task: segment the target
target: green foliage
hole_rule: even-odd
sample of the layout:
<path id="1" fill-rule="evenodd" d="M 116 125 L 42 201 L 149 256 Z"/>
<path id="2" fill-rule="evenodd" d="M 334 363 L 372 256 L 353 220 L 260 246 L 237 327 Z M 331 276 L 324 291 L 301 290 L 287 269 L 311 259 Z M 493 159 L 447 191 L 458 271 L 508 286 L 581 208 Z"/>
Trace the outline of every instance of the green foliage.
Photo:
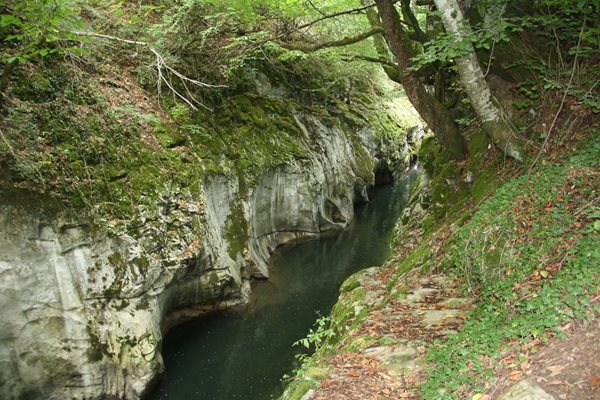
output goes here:
<path id="1" fill-rule="evenodd" d="M 178 181 L 179 185 L 190 188 L 198 185 L 198 173 L 189 168 L 183 168 L 187 155 L 163 147 L 152 148 L 140 140 L 140 133 L 162 125 L 156 115 L 142 111 L 134 104 L 124 101 L 123 105 L 110 106 L 110 91 L 100 90 L 93 75 L 69 69 L 60 63 L 39 63 L 33 71 L 20 71 L 16 74 L 13 92 L 19 96 L 17 106 L 10 107 L 3 128 L 4 146 L 0 146 L 0 159 L 6 172 L 5 176 L 12 184 L 40 192 L 46 191 L 59 198 L 65 199 L 74 210 L 92 212 L 102 219 L 118 219 L 131 217 L 135 204 L 155 207 L 155 202 L 168 181 Z M 39 76 L 44 76 L 44 91 L 32 90 L 31 83 L 39 80 Z"/>
<path id="2" fill-rule="evenodd" d="M 413 63 L 412 70 L 416 71 L 430 64 L 441 63 L 445 64 L 452 62 L 455 58 L 467 56 L 470 52 L 469 44 L 479 43 L 480 39 L 477 35 L 464 35 L 466 39 L 464 42 L 457 41 L 452 34 L 445 33 L 440 35 L 433 41 L 427 43 L 424 49 L 424 51 L 412 59 Z"/>
<path id="3" fill-rule="evenodd" d="M 11 92 L 13 102 L 7 111 L 0 139 L 0 161 L 5 171 L 2 182 L 53 195 L 68 202 L 74 210 L 92 212 L 100 221 L 127 221 L 134 217 L 138 206 L 153 211 L 165 190 L 178 187 L 185 193 L 196 194 L 205 175 L 218 174 L 239 177 L 241 194 L 245 196 L 264 170 L 307 157 L 309 150 L 293 113 L 307 111 L 335 124 L 344 123 L 361 130 L 369 118 L 388 119 L 383 106 L 366 101 L 361 112 L 338 99 L 345 95 L 373 99 L 384 90 L 370 81 L 353 81 L 353 76 L 335 79 L 335 70 L 327 60 L 311 54 L 306 60 L 256 61 L 254 71 L 246 69 L 245 84 L 216 104 L 214 111 L 195 111 L 166 97 L 162 108 L 170 115 L 170 119 L 158 113 L 152 102 L 130 77 L 123 77 L 123 82 L 116 81 L 113 74 L 120 70 L 111 64 L 98 65 L 94 68 L 79 69 L 77 64 L 66 64 L 55 58 L 40 59 L 33 66 L 24 66 L 15 71 Z M 227 231 L 232 257 L 240 252 L 247 233 L 232 222 L 240 215 L 239 207 L 235 206 Z M 354 137 L 355 151 L 360 155 L 355 172 L 366 179 L 372 171 L 363 146 Z M 281 90 L 282 98 L 275 98 L 257 94 L 255 86 L 260 78 L 267 90 Z M 404 132 L 395 118 L 381 130 Z"/>
<path id="4" fill-rule="evenodd" d="M 355 0 L 335 1 L 313 1 L 312 5 L 302 0 L 275 1 L 271 0 L 240 1 L 204 0 L 182 0 L 164 10 L 161 19 L 149 28 L 150 41 L 155 41 L 156 46 L 169 61 L 183 71 L 191 71 L 204 77 L 207 82 L 226 81 L 233 87 L 240 86 L 239 75 L 247 75 L 247 70 L 257 63 L 265 60 L 283 63 L 287 67 L 296 61 L 308 58 L 304 52 L 286 49 L 297 42 L 325 42 L 368 29 L 368 24 L 363 15 L 347 15 L 324 21 L 307 29 L 299 29 L 304 23 L 320 18 L 323 12 L 327 14 L 358 7 L 359 3 Z M 343 50 L 356 50 L 372 53 L 371 45 L 368 41 Z M 341 58 L 336 52 L 323 51 L 331 59 Z"/>
<path id="5" fill-rule="evenodd" d="M 596 60 L 600 43 L 600 25 L 597 18 L 600 9 L 598 0 L 583 0 L 575 2 L 563 0 L 541 0 L 534 2 L 520 1 L 508 2 L 501 0 L 485 0 L 477 3 L 476 17 L 471 19 L 471 30 L 463 33 L 464 41 L 457 42 L 452 34 L 441 33 L 425 44 L 422 52 L 413 59 L 413 70 L 422 70 L 426 67 L 449 65 L 458 57 L 468 55 L 469 45 L 473 45 L 483 60 L 488 61 L 482 65 L 485 70 L 495 65 L 507 70 L 524 67 L 528 74 L 519 76 L 518 86 L 525 99 L 517 99 L 515 105 L 516 109 L 527 109 L 543 99 L 546 93 L 556 90 L 563 90 L 569 77 L 568 62 L 577 54 L 579 61 L 583 65 L 589 62 L 589 71 L 578 74 L 569 93 L 580 99 L 584 106 L 596 113 L 600 111 L 600 97 L 596 88 L 600 73 Z M 531 47 L 523 46 L 519 35 L 523 33 L 533 34 L 535 46 Z M 433 12 L 429 14 L 432 19 L 440 18 Z"/>
<path id="6" fill-rule="evenodd" d="M 37 58 L 51 55 L 68 53 L 80 56 L 84 52 L 81 47 L 72 45 L 74 40 L 81 42 L 82 38 L 72 33 L 80 25 L 77 13 L 77 0 L 8 0 L 0 10 L 0 35 L 4 51 L 0 59 L 4 63 L 18 62 L 23 63 Z"/>
<path id="7" fill-rule="evenodd" d="M 326 345 L 331 338 L 335 337 L 336 333 L 332 326 L 332 318 L 329 316 L 321 316 L 316 321 L 314 325 L 315 329 L 311 328 L 306 337 L 299 340 L 293 343 L 293 346 L 299 346 L 301 345 L 307 349 L 311 349 L 317 352 Z"/>
<path id="8" fill-rule="evenodd" d="M 447 63 L 455 58 L 466 55 L 468 51 L 466 44 L 472 44 L 476 49 L 491 50 L 495 44 L 511 42 L 515 35 L 527 31 L 535 31 L 537 35 L 546 36 L 553 41 L 557 38 L 551 35 L 560 34 L 560 38 L 568 49 L 569 54 L 574 55 L 575 48 L 584 17 L 589 20 L 583 36 L 584 45 L 580 50 L 580 54 L 585 56 L 588 51 L 593 53 L 597 52 L 599 27 L 595 20 L 600 8 L 598 0 L 580 0 L 574 5 L 572 1 L 558 0 L 538 0 L 533 8 L 521 1 L 516 1 L 509 4 L 502 0 L 487 0 L 477 3 L 478 11 L 481 16 L 486 16 L 491 12 L 492 19 L 488 21 L 483 20 L 475 24 L 471 34 L 464 34 L 464 42 L 457 42 L 452 35 L 442 34 L 426 44 L 424 53 L 415 58 L 416 68 L 435 62 Z"/>
<path id="9" fill-rule="evenodd" d="M 448 64 L 452 63 L 454 59 L 466 56 L 471 52 L 471 45 L 477 49 L 489 50 L 497 43 L 504 43 L 509 41 L 512 33 L 519 32 L 525 29 L 524 25 L 511 23 L 509 19 L 503 18 L 495 19 L 493 25 L 488 25 L 481 23 L 468 29 L 463 29 L 461 35 L 464 41 L 457 41 L 453 34 L 444 32 L 437 35 L 434 39 L 427 42 L 424 46 L 423 52 L 413 58 L 413 70 L 418 70 L 426 66 L 439 63 L 444 64 Z M 438 19 L 440 14 L 436 11 L 430 11 L 429 14 L 434 19 Z M 487 7 L 480 5 L 483 9 L 493 6 L 488 4 Z"/>

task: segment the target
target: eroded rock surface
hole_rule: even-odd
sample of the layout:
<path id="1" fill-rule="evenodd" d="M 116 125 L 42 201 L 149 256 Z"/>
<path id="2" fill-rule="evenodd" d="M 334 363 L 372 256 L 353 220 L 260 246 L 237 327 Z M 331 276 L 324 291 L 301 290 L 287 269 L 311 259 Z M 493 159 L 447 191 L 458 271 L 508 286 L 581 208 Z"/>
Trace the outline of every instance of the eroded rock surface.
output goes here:
<path id="1" fill-rule="evenodd" d="M 250 277 L 267 277 L 270 253 L 278 246 L 290 240 L 317 235 L 326 230 L 344 229 L 353 217 L 353 203 L 367 200 L 366 187 L 374 183 L 374 168 L 381 160 L 381 145 L 367 126 L 358 131 L 339 120 L 293 109 L 306 155 L 262 172 L 256 183 L 249 186 L 235 175 L 207 175 L 202 185 L 202 196 L 195 198 L 178 188 L 166 188 L 155 209 L 139 206 L 128 224 L 98 224 L 91 218 L 66 211 L 43 196 L 22 192 L 0 193 L 0 305 L 3 315 L 0 325 L 0 398 L 86 399 L 99 398 L 141 398 L 164 368 L 160 352 L 163 335 L 174 324 L 210 311 L 244 304 L 248 298 Z M 408 159 L 408 148 L 395 149 L 401 157 L 396 164 Z M 416 136 L 405 143 L 419 141 Z"/>

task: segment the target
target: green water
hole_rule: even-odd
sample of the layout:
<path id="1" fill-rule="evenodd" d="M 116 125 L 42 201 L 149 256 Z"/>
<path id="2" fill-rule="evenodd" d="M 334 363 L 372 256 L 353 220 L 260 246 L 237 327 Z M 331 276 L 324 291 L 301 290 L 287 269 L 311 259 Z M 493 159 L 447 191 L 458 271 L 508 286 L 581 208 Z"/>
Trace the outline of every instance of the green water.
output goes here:
<path id="1" fill-rule="evenodd" d="M 339 286 L 349 275 L 366 267 L 381 264 L 390 253 L 389 240 L 391 231 L 407 200 L 410 186 L 417 172 L 413 172 L 393 186 L 378 187 L 373 193 L 371 202 L 357 206 L 355 222 L 346 231 L 299 244 L 282 247 L 273 255 L 270 280 L 254 282 L 252 299 L 248 309 L 242 312 L 209 316 L 179 326 L 173 329 L 166 338 L 163 353 L 167 370 L 165 378 L 151 396 L 150 400 L 168 399 L 183 400 L 193 399 L 214 400 L 263 400 L 275 398 L 282 393 L 283 387 L 280 378 L 294 367 L 294 350 L 292 343 L 305 336 L 319 314 L 328 314 L 337 298 Z"/>

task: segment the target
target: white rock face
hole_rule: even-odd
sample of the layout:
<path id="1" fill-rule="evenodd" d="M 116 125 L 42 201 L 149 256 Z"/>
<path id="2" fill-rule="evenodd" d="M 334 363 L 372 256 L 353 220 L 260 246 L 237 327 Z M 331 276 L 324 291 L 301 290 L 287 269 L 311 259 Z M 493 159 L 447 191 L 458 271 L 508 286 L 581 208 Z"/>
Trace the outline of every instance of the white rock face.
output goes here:
<path id="1" fill-rule="evenodd" d="M 201 304 L 205 310 L 245 301 L 242 281 L 229 272 L 230 265 L 219 261 L 219 248 L 209 243 L 198 243 L 200 230 L 194 227 L 194 222 L 202 224 L 202 216 L 183 207 L 166 212 L 159 218 L 138 227 L 133 236 L 123 233 L 119 235 L 93 232 L 91 226 L 83 224 L 76 225 L 60 211 L 46 209 L 32 198 L 19 205 L 13 195 L 10 201 L 0 194 L 0 305 L 3 317 L 0 323 L 0 398 L 16 398 L 81 399 L 108 397 L 139 398 L 163 367 L 159 349 L 166 316 L 170 309 Z M 173 234 L 160 227 L 177 226 Z"/>
<path id="2" fill-rule="evenodd" d="M 514 385 L 507 390 L 498 400 L 554 400 L 554 397 L 546 392 L 532 379 L 526 379 Z"/>
<path id="3" fill-rule="evenodd" d="M 307 113 L 296 113 L 296 120 L 303 133 L 309 156 L 301 160 L 294 160 L 265 172 L 254 187 L 241 189 L 236 177 L 211 176 L 203 184 L 203 199 L 188 198 L 177 190 L 165 191 L 156 210 L 138 209 L 136 219 L 123 230 L 98 229 L 92 221 L 63 212 L 58 205 L 49 205 L 48 200 L 24 193 L 0 193 L 0 399 L 58 399 L 141 398 L 164 368 L 160 350 L 164 332 L 174 324 L 212 310 L 243 304 L 247 301 L 250 277 L 255 276 L 267 277 L 270 253 L 278 246 L 292 239 L 318 235 L 321 231 L 345 228 L 353 217 L 353 203 L 367 199 L 366 187 L 373 183 L 375 159 L 373 140 L 364 133 L 357 134 L 341 123 L 330 123 Z"/>
<path id="4" fill-rule="evenodd" d="M 328 126 L 314 116 L 305 114 L 297 114 L 295 119 L 311 149 L 312 158 L 288 164 L 267 172 L 261 179 L 251 195 L 250 210 L 250 229 L 249 252 L 256 264 L 256 276 L 268 277 L 268 260 L 273 250 L 280 245 L 291 240 L 318 235 L 321 231 L 341 229 L 345 228 L 354 216 L 353 206 L 355 202 L 368 200 L 366 192 L 367 185 L 373 183 L 374 160 L 360 144 L 360 149 L 340 126 Z M 358 150 L 362 150 L 363 160 L 357 159 L 360 154 Z"/>

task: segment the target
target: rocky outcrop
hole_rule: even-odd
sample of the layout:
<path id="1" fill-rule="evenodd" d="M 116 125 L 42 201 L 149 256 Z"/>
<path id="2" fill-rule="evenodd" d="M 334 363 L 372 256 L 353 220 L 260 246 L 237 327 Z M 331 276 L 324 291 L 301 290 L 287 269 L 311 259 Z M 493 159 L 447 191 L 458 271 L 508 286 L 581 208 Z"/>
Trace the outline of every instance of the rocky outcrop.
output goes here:
<path id="1" fill-rule="evenodd" d="M 207 310 L 238 303 L 244 300 L 243 284 L 235 267 L 220 260 L 219 248 L 210 242 L 198 242 L 204 214 L 198 204 L 178 198 L 176 192 L 159 208 L 160 215 L 139 218 L 137 228 L 132 225 L 130 232 L 109 233 L 96 231 L 93 225 L 79 221 L 41 200 L 21 201 L 28 194 L 18 193 L 20 206 L 15 203 L 14 196 L 2 196 L 0 207 L 0 289 L 4 317 L 0 326 L 1 393 L 3 398 L 95 398 L 99 397 L 138 398 L 163 367 L 159 351 L 163 328 L 168 324 L 166 317 L 170 310 L 190 305 L 201 305 Z"/>
<path id="2" fill-rule="evenodd" d="M 264 171 L 253 185 L 248 185 L 235 175 L 206 175 L 199 199 L 178 188 L 165 188 L 155 208 L 139 206 L 128 224 L 98 224 L 89 218 L 73 214 L 42 196 L 18 191 L 0 193 L 0 305 L 3 315 L 0 325 L 0 398 L 88 399 L 95 398 L 140 398 L 164 368 L 160 352 L 163 334 L 174 324 L 207 312 L 243 304 L 248 298 L 251 277 L 268 277 L 268 263 L 271 252 L 278 246 L 291 240 L 318 235 L 321 231 L 345 228 L 353 217 L 353 203 L 367 200 L 367 187 L 373 183 L 378 143 L 369 129 L 357 130 L 338 120 L 301 110 L 292 111 L 302 135 L 299 141 L 305 149 L 305 155 Z"/>
<path id="3" fill-rule="evenodd" d="M 312 158 L 283 165 L 264 174 L 251 195 L 249 248 L 251 257 L 256 263 L 256 272 L 258 276 L 268 277 L 268 259 L 275 248 L 290 240 L 318 235 L 322 231 L 345 228 L 353 218 L 353 203 L 367 200 L 367 186 L 373 183 L 373 172 L 375 161 L 356 141 L 358 137 L 350 138 L 340 125 L 329 125 L 312 115 L 299 112 L 296 116 L 296 121 L 302 132 L 305 141 L 311 149 Z"/>

